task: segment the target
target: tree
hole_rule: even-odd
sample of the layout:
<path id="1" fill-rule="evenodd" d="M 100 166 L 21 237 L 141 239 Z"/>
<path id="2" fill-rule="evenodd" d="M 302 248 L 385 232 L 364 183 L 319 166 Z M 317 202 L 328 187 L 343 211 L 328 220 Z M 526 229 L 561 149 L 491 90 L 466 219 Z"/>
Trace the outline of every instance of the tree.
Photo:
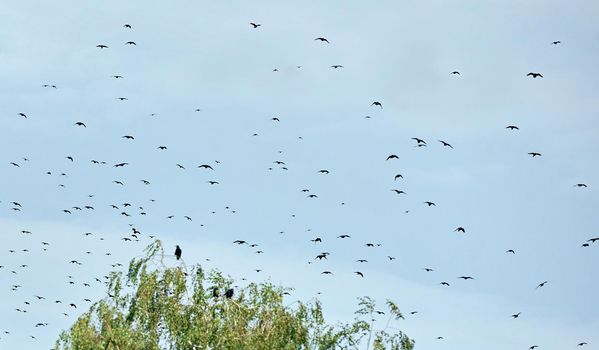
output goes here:
<path id="1" fill-rule="evenodd" d="M 71 350 L 243 350 L 267 350 L 280 349 L 331 350 L 335 349 L 412 350 L 415 343 L 400 331 L 389 333 L 389 322 L 403 318 L 399 308 L 391 301 L 386 301 L 389 317 L 386 329 L 377 331 L 372 328 L 375 313 L 382 313 L 375 309 L 375 302 L 369 297 L 360 298 L 355 320 L 349 323 L 330 325 L 325 322 L 320 302 L 316 299 L 305 303 L 298 301 L 286 306 L 282 298 L 291 290 L 266 283 L 258 284 L 252 283 L 229 297 L 224 293 L 233 286 L 233 281 L 215 270 L 206 274 L 200 266 L 196 266 L 188 274 L 183 264 L 177 267 L 166 267 L 163 263 L 164 254 L 160 240 L 146 247 L 146 257 L 131 260 L 127 275 L 120 272 L 111 273 L 108 285 L 107 297 L 93 304 L 88 311 L 80 317 L 69 330 L 61 333 L 54 349 Z"/>

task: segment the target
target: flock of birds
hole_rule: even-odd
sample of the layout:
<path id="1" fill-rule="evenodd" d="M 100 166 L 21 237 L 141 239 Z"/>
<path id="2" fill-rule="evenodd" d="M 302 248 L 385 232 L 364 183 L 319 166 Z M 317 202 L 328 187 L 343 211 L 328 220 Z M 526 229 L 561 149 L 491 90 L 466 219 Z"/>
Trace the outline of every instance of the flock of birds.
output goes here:
<path id="1" fill-rule="evenodd" d="M 91 297 L 82 298 L 81 301 L 64 300 L 57 296 L 52 297 L 35 293 L 19 282 L 19 275 L 28 268 L 28 264 L 13 265 L 4 263 L 0 260 L 1 289 L 6 287 L 24 297 L 20 305 L 16 305 L 13 309 L 17 315 L 8 318 L 26 314 L 39 303 L 53 303 L 61 307 L 61 313 L 66 317 L 85 311 L 85 307 L 81 308 L 80 302 L 90 305 L 92 301 Z M 99 206 L 111 208 L 118 215 L 131 221 L 128 234 L 119 238 L 125 245 L 129 242 L 141 242 L 145 235 L 147 242 L 160 237 L 156 234 L 145 234 L 135 223 L 136 219 L 150 214 L 144 205 L 137 203 L 100 203 L 94 201 L 95 194 L 88 194 L 88 202 L 60 209 L 64 215 L 73 216 L 78 212 L 95 212 Z M 26 331 L 32 340 L 37 340 L 35 328 L 46 327 L 50 324 L 45 320 L 32 324 L 29 330 L 10 330 L 10 325 L 4 317 L 0 332 L 0 347 L 3 338 L 11 337 L 15 333 Z M 63 155 L 65 163 L 90 163 L 94 166 L 109 166 L 116 169 L 129 167 L 130 163 L 126 161 L 111 162 L 95 159 L 77 159 L 72 155 Z M 221 161 L 216 161 L 193 165 L 182 162 L 173 162 L 172 167 L 178 171 L 185 171 L 192 166 L 207 174 L 217 174 Z M 105 284 L 108 276 L 96 276 L 87 281 L 80 281 L 68 274 L 66 283 L 92 289 L 98 288 Z M 6 251 L 10 256 L 17 255 L 42 254 L 53 246 L 51 238 L 39 242 L 40 246 L 38 251 L 9 247 Z M 26 210 L 27 204 L 18 199 L 1 200 L 1 204 L 8 206 L 8 210 L 16 213 Z M 23 157 L 7 162 L 6 166 L 28 172 L 29 163 L 35 162 L 27 157 Z M 265 254 L 258 243 L 251 242 L 248 238 L 240 238 L 230 243 L 254 249 L 254 254 Z M 321 251 L 308 259 L 307 263 L 316 266 L 330 257 L 333 253 L 329 251 Z M 438 139 L 433 143 L 450 152 L 460 152 L 449 141 Z M 30 113 L 26 110 L 15 111 L 15 116 L 23 119 L 23 123 L 39 117 Z M 47 170 L 39 176 L 57 176 L 61 179 L 66 179 L 69 175 L 64 171 Z M 272 171 L 277 167 L 282 170 L 288 170 L 287 160 L 276 159 L 268 169 Z M 176 245 L 173 255 L 177 263 L 185 257 L 184 249 L 193 249 Z M 420 137 L 412 137 L 414 147 L 421 148 L 433 145 Z M 599 237 L 590 237 L 587 241 L 579 243 L 583 249 L 599 244 Z M 72 124 L 74 128 L 91 128 L 90 122 L 83 120 L 73 120 Z M 308 188 L 299 189 L 307 198 L 316 200 L 319 196 Z M 391 195 L 404 196 L 409 195 L 399 186 L 390 189 Z M 195 221 L 191 215 L 169 215 L 164 218 L 169 220 L 180 217 L 189 222 Z M 315 236 L 306 241 L 314 245 L 322 244 L 327 237 Z M 407 174 L 395 173 L 392 177 L 394 184 L 401 184 Z M 372 108 L 383 110 L 383 103 L 377 100 L 365 102 Z M 363 242 L 364 249 L 383 247 L 381 242 Z M 325 37 L 317 37 L 313 39 L 319 45 L 332 45 L 331 41 Z M 357 278 L 368 278 L 367 271 L 360 268 L 352 272 Z M 456 234 L 467 235 L 468 231 L 464 225 L 452 228 Z M 42 83 L 42 88 L 60 91 L 61 86 L 50 83 Z M 530 72 L 522 75 L 531 79 L 544 78 L 540 72 Z M 380 161 L 390 162 L 398 161 L 400 157 L 396 154 L 390 154 Z M 430 199 L 420 202 L 424 208 L 437 207 L 436 203 Z M 69 264 L 75 268 L 83 264 L 82 259 L 67 259 Z M 113 45 L 100 43 L 95 46 L 100 51 L 111 50 Z M 506 125 L 506 132 L 516 133 L 520 130 L 518 125 Z M 123 142 L 135 142 L 137 135 L 122 135 Z M 221 180 L 216 178 L 204 181 L 207 185 L 216 186 L 221 184 Z M 313 172 L 320 176 L 328 176 L 332 170 L 318 169 Z M 324 268 L 319 270 L 320 275 L 336 275 L 334 270 Z M 250 22 L 248 30 L 262 30 L 262 24 Z M 350 234 L 343 233 L 336 236 L 335 240 L 344 240 L 353 239 Z M 475 276 L 461 275 L 455 277 L 464 281 L 476 281 Z M 532 158 L 542 157 L 542 153 L 537 150 L 532 150 L 527 154 Z M 121 179 L 111 179 L 112 183 L 117 186 L 126 186 L 126 182 Z M 451 280 L 438 280 L 438 286 L 451 287 Z M 114 269 L 125 268 L 122 262 L 116 262 L 109 266 Z M 551 281 L 542 281 L 537 284 L 536 289 L 545 288 Z M 35 235 L 30 230 L 24 229 L 17 234 L 25 236 Z M 368 263 L 368 259 L 360 258 L 355 261 L 360 267 Z M 156 145 L 156 151 L 168 151 L 168 145 Z M 146 186 L 152 185 L 152 181 L 145 179 L 139 179 L 139 183 Z M 519 311 L 505 316 L 517 319 L 523 314 Z M 586 183 L 574 183 L 574 187 L 581 189 L 589 187 Z M 135 30 L 131 24 L 124 24 L 123 29 L 129 32 Z M 228 298 L 233 297 L 234 289 L 229 289 L 223 294 Z M 116 80 L 125 79 L 126 75 L 114 74 L 111 78 Z M 136 41 L 123 41 L 124 46 L 137 46 Z M 397 259 L 395 255 L 387 254 L 386 259 L 390 263 Z M 120 102 L 128 102 L 128 97 L 120 96 L 114 98 Z M 340 64 L 334 64 L 329 67 L 336 70 L 345 68 Z M 517 254 L 517 249 L 508 249 L 504 253 L 513 255 Z M 272 117 L 270 121 L 274 123 L 281 123 L 281 117 Z M 425 273 L 435 272 L 432 267 L 422 267 Z M 91 232 L 84 232 L 82 238 L 98 235 Z M 235 215 L 236 210 L 228 206 L 223 209 Z M 83 252 L 87 255 L 96 253 L 91 244 L 90 250 Z M 460 71 L 450 71 L 451 76 L 461 76 Z M 67 188 L 66 180 L 57 185 L 61 188 Z M 588 344 L 584 340 L 575 345 L 582 347 Z M 102 252 L 107 258 L 111 258 L 112 252 Z M 561 41 L 553 41 L 551 45 L 559 45 Z M 537 348 L 537 344 L 529 346 L 530 350 Z M 8 260 L 7 256 L 3 253 L 2 260 Z M 415 315 L 418 311 L 411 311 L 409 315 Z M 193 112 L 202 112 L 199 107 Z M 275 67 L 272 72 L 280 72 Z M 150 199 L 152 205 L 157 201 Z M 159 117 L 153 113 L 150 117 Z M 439 341 L 445 337 L 438 336 Z M 261 268 L 255 272 L 262 272 Z"/>

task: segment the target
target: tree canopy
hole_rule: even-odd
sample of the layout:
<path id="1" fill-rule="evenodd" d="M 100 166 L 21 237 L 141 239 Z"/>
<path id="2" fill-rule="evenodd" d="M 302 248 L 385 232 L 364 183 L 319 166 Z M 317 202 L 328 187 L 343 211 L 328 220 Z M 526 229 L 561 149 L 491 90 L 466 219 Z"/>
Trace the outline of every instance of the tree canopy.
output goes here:
<path id="1" fill-rule="evenodd" d="M 146 247 L 146 256 L 131 261 L 127 273 L 113 272 L 109 277 L 107 296 L 93 304 L 68 330 L 61 333 L 54 349 L 69 350 L 202 350 L 206 349 L 239 350 L 247 349 L 258 350 L 288 349 L 323 350 L 334 349 L 413 350 L 414 342 L 402 332 L 390 327 L 391 322 L 404 318 L 396 304 L 387 299 L 385 316 L 389 317 L 386 328 L 378 330 L 373 329 L 374 317 L 384 312 L 376 309 L 375 301 L 369 297 L 359 298 L 354 320 L 347 323 L 328 324 L 324 319 L 321 304 L 318 300 L 300 301 L 285 304 L 284 297 L 291 290 L 268 283 L 251 283 L 247 286 L 233 291 L 233 280 L 215 270 L 206 272 L 199 266 L 195 266 L 188 271 L 184 264 L 169 268 L 162 262 L 165 257 L 160 240 Z"/>

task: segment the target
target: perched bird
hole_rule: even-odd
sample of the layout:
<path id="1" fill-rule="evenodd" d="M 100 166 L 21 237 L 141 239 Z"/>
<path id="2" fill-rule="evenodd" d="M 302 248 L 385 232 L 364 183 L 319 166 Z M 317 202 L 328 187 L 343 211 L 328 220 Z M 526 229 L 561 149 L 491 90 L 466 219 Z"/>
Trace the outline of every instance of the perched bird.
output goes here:
<path id="1" fill-rule="evenodd" d="M 180 260 L 182 252 L 181 247 L 180 249 L 179 245 L 176 245 L 175 253 L 174 254 L 177 260 Z"/>
<path id="2" fill-rule="evenodd" d="M 228 289 L 227 289 L 225 293 L 225 297 L 228 299 L 231 299 L 233 297 L 234 293 L 234 289 L 232 288 Z"/>

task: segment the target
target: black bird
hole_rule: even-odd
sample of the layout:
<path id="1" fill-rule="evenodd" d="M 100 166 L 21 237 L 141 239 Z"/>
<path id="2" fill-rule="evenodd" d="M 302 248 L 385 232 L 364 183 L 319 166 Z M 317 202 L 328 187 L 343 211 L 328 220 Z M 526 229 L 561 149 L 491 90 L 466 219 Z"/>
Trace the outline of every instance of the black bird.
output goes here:
<path id="1" fill-rule="evenodd" d="M 465 233 L 465 229 L 463 227 L 459 227 L 455 229 L 454 232 L 460 232 Z"/>
<path id="2" fill-rule="evenodd" d="M 122 26 L 125 28 L 131 29 L 133 27 L 129 24 L 126 24 Z"/>
<path id="3" fill-rule="evenodd" d="M 426 204 L 430 207 L 431 206 L 436 206 L 436 204 L 434 202 L 426 201 L 423 203 Z"/>
<path id="4" fill-rule="evenodd" d="M 86 127 L 86 125 L 82 122 L 78 121 L 80 122 L 77 122 L 73 125 L 77 126 L 81 126 Z"/>
<path id="5" fill-rule="evenodd" d="M 511 249 L 508 250 L 504 253 L 510 253 L 515 254 L 515 251 Z"/>
<path id="6" fill-rule="evenodd" d="M 363 273 L 359 271 L 355 271 L 354 273 L 359 276 L 363 278 L 364 276 L 364 274 Z"/>
<path id="7" fill-rule="evenodd" d="M 225 293 L 225 297 L 228 299 L 231 299 L 233 297 L 234 293 L 234 289 L 232 288 L 228 289 L 227 290 Z"/>
<path id="8" fill-rule="evenodd" d="M 318 38 L 313 39 L 316 40 L 323 42 L 329 43 L 329 42 L 326 38 L 322 37 L 318 37 Z"/>
<path id="9" fill-rule="evenodd" d="M 18 112 L 18 115 L 26 119 L 27 119 L 27 115 L 24 113 L 20 112 L 19 114 Z"/>
<path id="10" fill-rule="evenodd" d="M 554 41 L 550 44 L 555 45 L 559 44 L 562 42 L 560 41 Z"/>
<path id="11" fill-rule="evenodd" d="M 506 127 L 506 129 L 515 130 L 519 130 L 519 127 L 512 125 L 510 125 Z"/>
<path id="12" fill-rule="evenodd" d="M 453 71 L 449 74 L 452 75 L 460 75 L 460 72 L 458 71 Z"/>
<path id="13" fill-rule="evenodd" d="M 250 24 L 254 29 L 259 27 L 262 25 L 260 24 L 259 24 L 251 22 Z"/>
<path id="14" fill-rule="evenodd" d="M 528 154 L 532 156 L 534 158 L 536 156 L 540 156 L 543 154 L 536 152 L 529 152 Z"/>
<path id="15" fill-rule="evenodd" d="M 214 170 L 210 165 L 206 164 L 201 164 L 203 165 L 199 165 L 198 168 L 203 168 L 207 169 Z"/>
<path id="16" fill-rule="evenodd" d="M 175 253 L 174 253 L 177 260 L 180 260 L 182 252 L 181 248 L 177 245 L 176 246 Z"/>
<path id="17" fill-rule="evenodd" d="M 381 103 L 377 101 L 373 101 L 375 102 L 372 102 L 371 106 L 378 106 L 382 109 L 383 108 Z"/>
<path id="18" fill-rule="evenodd" d="M 394 178 L 394 182 L 395 181 L 399 178 L 403 178 L 404 177 L 400 174 L 396 174 Z"/>
<path id="19" fill-rule="evenodd" d="M 540 73 L 531 72 L 526 75 L 528 76 L 532 76 L 534 78 L 540 77 L 543 78 L 543 75 Z"/>
<path id="20" fill-rule="evenodd" d="M 586 184 L 582 183 L 579 183 L 574 185 L 576 187 L 586 187 L 584 188 L 588 187 Z"/>
<path id="21" fill-rule="evenodd" d="M 103 49 L 108 48 L 108 46 L 106 45 L 100 44 L 95 46 L 98 48 Z"/>
<path id="22" fill-rule="evenodd" d="M 343 68 L 343 65 L 331 65 L 330 68 L 338 69 L 339 68 Z"/>
<path id="23" fill-rule="evenodd" d="M 443 146 L 449 147 L 453 149 L 452 145 L 442 140 L 439 140 L 437 141 L 443 144 Z"/>
<path id="24" fill-rule="evenodd" d="M 401 190 L 395 189 L 391 189 L 391 191 L 393 191 L 397 193 L 398 194 L 405 194 L 407 193 Z"/>
<path id="25" fill-rule="evenodd" d="M 516 314 L 511 315 L 511 317 L 515 319 L 519 317 L 521 313 L 522 312 L 519 312 Z"/>
<path id="26" fill-rule="evenodd" d="M 389 155 L 386 159 L 386 160 L 395 159 L 399 159 L 397 155 L 393 154 Z"/>
<path id="27" fill-rule="evenodd" d="M 545 281 L 543 282 L 538 284 L 536 288 L 534 289 L 537 289 L 541 287 L 544 287 L 548 282 L 549 281 Z"/>

